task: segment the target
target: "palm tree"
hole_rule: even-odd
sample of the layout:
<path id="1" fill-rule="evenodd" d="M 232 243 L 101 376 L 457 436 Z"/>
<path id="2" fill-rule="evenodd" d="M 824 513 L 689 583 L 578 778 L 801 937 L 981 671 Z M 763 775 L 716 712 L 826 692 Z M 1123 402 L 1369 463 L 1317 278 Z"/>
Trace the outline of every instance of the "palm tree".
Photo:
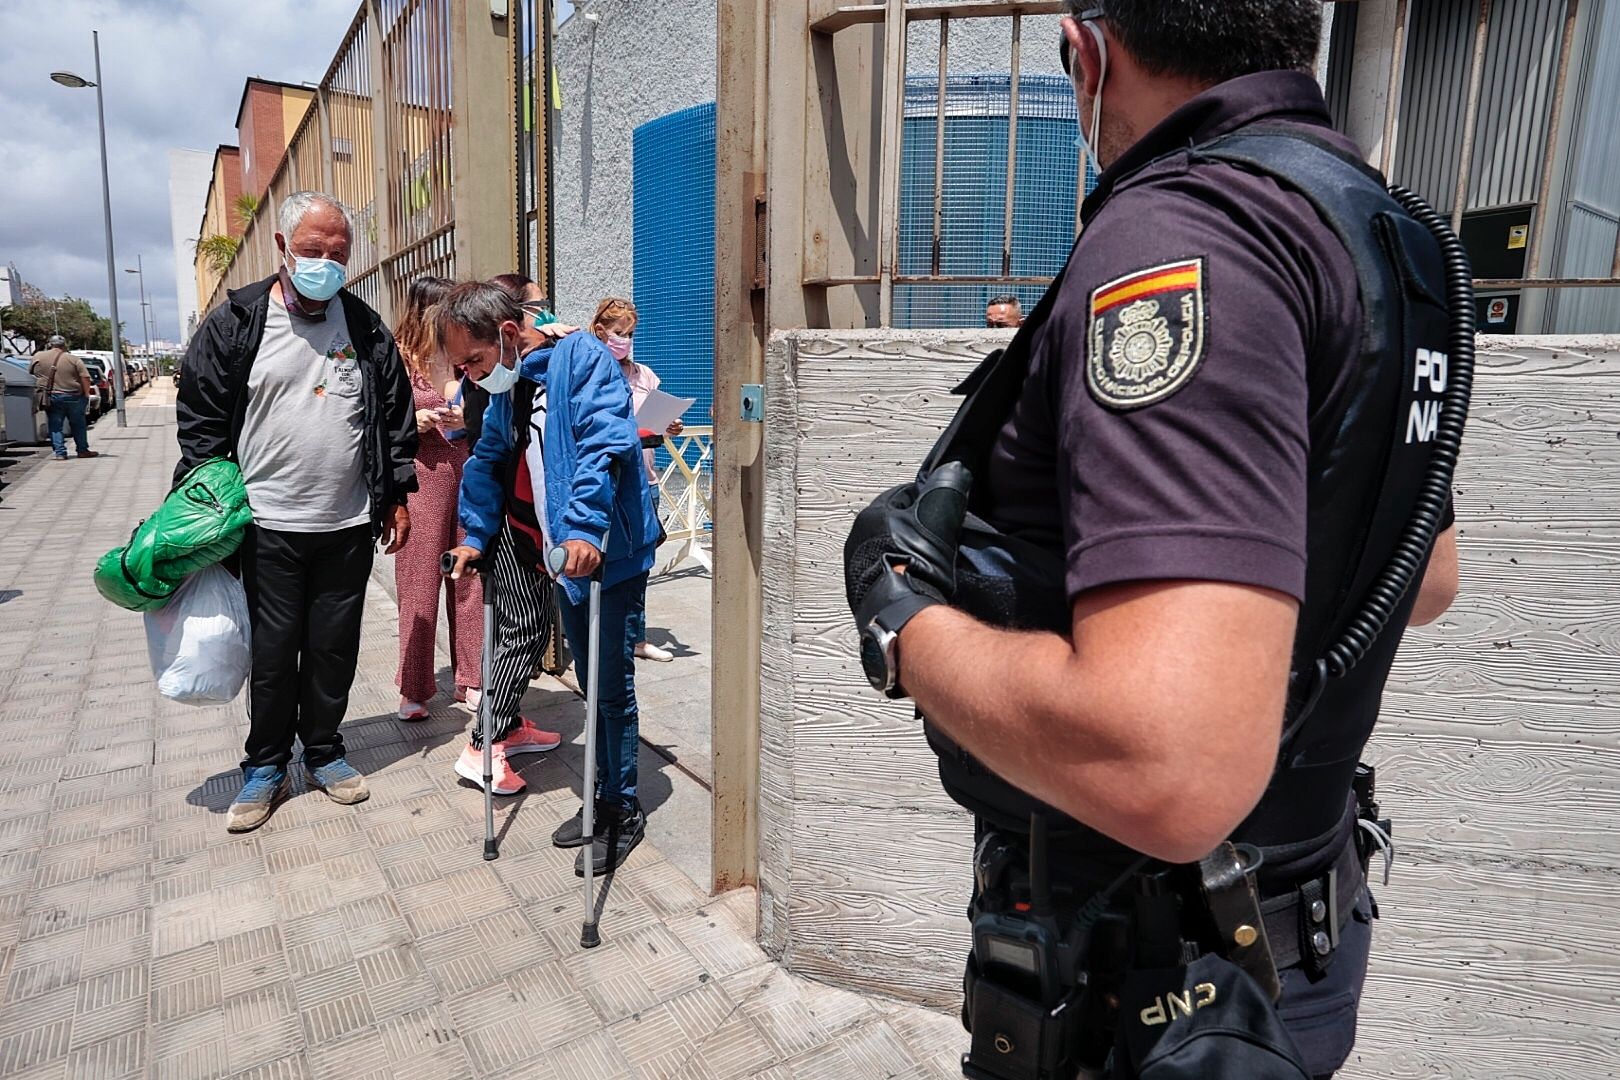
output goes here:
<path id="1" fill-rule="evenodd" d="M 220 234 L 215 234 L 199 240 L 196 245 L 197 254 L 206 261 L 215 273 L 222 275 L 228 271 L 237 253 L 239 246 L 238 238 Z"/>
<path id="2" fill-rule="evenodd" d="M 249 193 L 242 193 L 233 201 L 233 208 L 237 216 L 239 225 L 245 230 L 255 217 L 260 207 L 260 198 Z"/>

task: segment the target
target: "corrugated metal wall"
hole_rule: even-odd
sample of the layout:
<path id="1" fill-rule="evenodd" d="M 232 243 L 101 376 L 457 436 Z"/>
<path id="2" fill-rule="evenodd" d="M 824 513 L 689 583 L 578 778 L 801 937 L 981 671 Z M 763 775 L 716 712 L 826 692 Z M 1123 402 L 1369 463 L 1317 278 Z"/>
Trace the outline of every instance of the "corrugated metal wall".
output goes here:
<path id="1" fill-rule="evenodd" d="M 1620 100 L 1620 0 L 1604 0 L 1591 25 L 1578 105 L 1580 118 L 1575 128 L 1564 227 L 1555 273 L 1567 277 L 1607 277 L 1612 271 L 1620 225 L 1620 125 L 1615 124 L 1614 107 Z M 1560 333 L 1613 332 L 1620 329 L 1620 288 L 1565 290 L 1554 296 L 1549 330 Z"/>
<path id="2" fill-rule="evenodd" d="M 1544 158 L 1565 0 L 1495 0 L 1492 5 L 1467 210 L 1533 202 Z M 1479 6 L 1476 0 L 1432 0 L 1412 7 L 1394 178 L 1423 195 L 1444 214 L 1452 209 L 1462 146 L 1468 79 Z"/>
<path id="3" fill-rule="evenodd" d="M 1329 64 L 1324 92 L 1335 129 L 1342 131 L 1346 130 L 1350 98 L 1354 48 L 1360 8 L 1358 3 L 1335 3 L 1329 54 Z"/>

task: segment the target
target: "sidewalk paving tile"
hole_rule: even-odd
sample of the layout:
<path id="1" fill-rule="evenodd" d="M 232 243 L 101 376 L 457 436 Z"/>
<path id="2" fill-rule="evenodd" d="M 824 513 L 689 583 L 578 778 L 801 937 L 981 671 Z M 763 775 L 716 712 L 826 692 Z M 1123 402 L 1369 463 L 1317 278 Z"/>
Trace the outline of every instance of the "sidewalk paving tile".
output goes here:
<path id="1" fill-rule="evenodd" d="M 368 774 L 372 798 L 352 807 L 331 803 L 294 766 L 291 796 L 257 832 L 227 835 L 222 816 L 241 781 L 237 763 L 247 723 L 241 703 L 200 709 L 163 700 L 153 690 L 141 620 L 96 596 L 88 568 L 166 494 L 174 455 L 172 389 L 155 385 L 132 397 L 127 430 L 99 423 L 92 434 L 103 458 L 34 472 L 10 489 L 0 513 L 0 651 L 26 660 L 0 670 L 0 1074 L 9 1080 L 150 1077 L 286 1080 L 494 1077 L 545 1080 L 845 1080 L 952 1077 L 964 1039 L 954 1018 L 817 985 L 785 973 L 755 942 L 752 891 L 710 897 L 646 841 L 597 891 L 604 945 L 580 950 L 582 899 L 571 852 L 550 847 L 550 830 L 577 808 L 576 778 L 557 756 L 524 763 L 530 791 L 497 807 L 502 858 L 482 861 L 483 799 L 451 772 L 469 715 L 437 699 L 426 722 L 402 723 L 394 716 L 397 613 L 387 589 L 371 589 L 345 736 L 351 762 Z M 571 694 L 539 687 L 533 714 L 578 735 L 578 715 Z"/>

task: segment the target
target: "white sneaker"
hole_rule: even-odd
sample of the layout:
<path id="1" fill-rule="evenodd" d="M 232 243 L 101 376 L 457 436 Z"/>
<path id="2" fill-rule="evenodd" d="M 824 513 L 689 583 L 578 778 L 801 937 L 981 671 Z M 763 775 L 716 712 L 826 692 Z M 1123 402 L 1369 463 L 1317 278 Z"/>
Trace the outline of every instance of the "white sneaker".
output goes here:
<path id="1" fill-rule="evenodd" d="M 635 645 L 634 654 L 636 658 L 661 663 L 673 662 L 674 655 L 670 652 L 643 641 Z"/>
<path id="2" fill-rule="evenodd" d="M 402 699 L 398 712 L 399 719 L 403 721 L 421 721 L 429 718 L 429 710 L 423 703 Z"/>
<path id="3" fill-rule="evenodd" d="M 476 688 L 467 688 L 464 692 L 464 696 L 458 704 L 462 705 L 468 711 L 476 714 L 481 701 L 481 690 Z"/>

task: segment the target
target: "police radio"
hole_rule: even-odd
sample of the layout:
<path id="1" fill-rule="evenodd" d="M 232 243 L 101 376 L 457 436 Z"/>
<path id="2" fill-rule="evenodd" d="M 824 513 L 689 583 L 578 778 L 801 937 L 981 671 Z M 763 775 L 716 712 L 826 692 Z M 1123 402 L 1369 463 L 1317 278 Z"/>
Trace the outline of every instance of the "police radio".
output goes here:
<path id="1" fill-rule="evenodd" d="M 971 1049 L 962 1059 L 963 1075 L 970 1080 L 1085 1080 L 1102 1077 L 1100 1055 L 1088 1064 L 1088 1046 L 1085 1033 L 1096 1029 L 1077 1020 L 1088 1004 L 1087 951 L 1090 939 L 1090 910 L 1060 920 L 1055 911 L 1050 883 L 1047 826 L 1044 815 L 1032 816 L 1027 845 L 1027 872 L 1021 872 L 1019 844 L 1012 837 L 986 830 L 975 852 L 976 899 L 972 914 L 973 950 L 965 982 L 964 1021 L 972 1036 Z"/>

